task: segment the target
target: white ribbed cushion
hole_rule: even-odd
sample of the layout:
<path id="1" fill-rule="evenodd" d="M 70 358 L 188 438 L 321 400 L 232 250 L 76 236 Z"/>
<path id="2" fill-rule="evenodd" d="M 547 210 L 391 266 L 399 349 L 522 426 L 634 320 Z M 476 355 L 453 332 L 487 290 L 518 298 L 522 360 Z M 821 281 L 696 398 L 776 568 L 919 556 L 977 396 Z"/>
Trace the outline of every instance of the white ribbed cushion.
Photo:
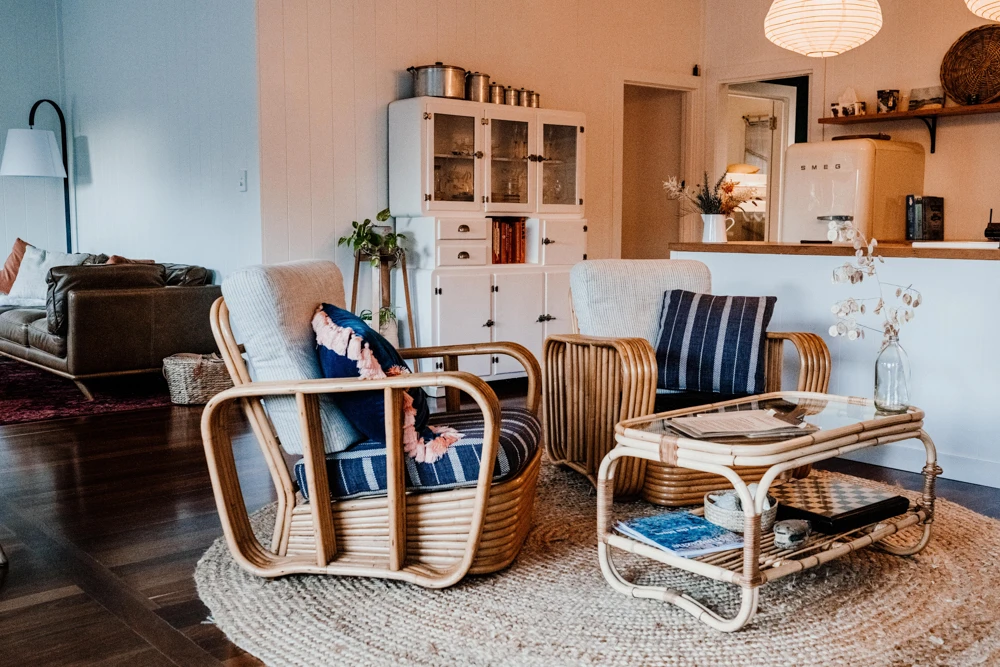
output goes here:
<path id="1" fill-rule="evenodd" d="M 575 265 L 571 272 L 571 287 L 573 304 L 581 334 L 602 337 L 642 337 L 655 346 L 660 310 L 665 290 L 679 289 L 700 293 L 711 293 L 711 277 L 708 267 L 701 262 L 690 260 L 590 260 Z"/>
<path id="2" fill-rule="evenodd" d="M 229 275 L 222 283 L 222 291 L 228 307 L 235 336 L 245 347 L 251 375 L 255 381 L 267 381 L 317 379 L 322 377 L 311 320 L 317 307 L 324 302 L 345 308 L 345 294 L 342 276 L 338 267 L 331 261 L 308 260 L 267 266 L 251 266 Z M 295 397 L 271 397 L 263 402 L 284 450 L 291 454 L 302 454 L 302 446 Z M 328 396 L 320 398 L 325 451 L 331 453 L 342 451 L 363 439 Z"/>

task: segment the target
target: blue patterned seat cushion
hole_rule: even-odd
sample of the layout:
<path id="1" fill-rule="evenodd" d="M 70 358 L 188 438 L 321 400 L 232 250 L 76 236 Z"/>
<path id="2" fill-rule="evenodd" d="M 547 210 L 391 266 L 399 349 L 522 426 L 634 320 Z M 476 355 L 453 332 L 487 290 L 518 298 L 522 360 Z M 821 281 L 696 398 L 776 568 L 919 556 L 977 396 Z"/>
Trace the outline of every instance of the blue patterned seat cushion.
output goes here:
<path id="1" fill-rule="evenodd" d="M 719 296 L 680 290 L 669 290 L 664 293 L 655 348 L 658 367 L 658 389 L 733 395 L 748 395 L 762 392 L 764 387 L 765 347 L 767 330 L 776 302 L 776 297 Z"/>
<path id="2" fill-rule="evenodd" d="M 475 486 L 478 478 L 484 427 L 482 414 L 478 409 L 460 412 L 430 415 L 429 424 L 447 424 L 462 433 L 464 437 L 448 449 L 446 454 L 434 463 L 419 463 L 412 458 L 404 456 L 408 488 L 415 490 L 440 490 Z M 384 495 L 387 487 L 386 479 L 385 444 L 378 442 L 364 442 L 354 445 L 345 451 L 327 455 L 327 469 L 332 498 L 339 499 Z M 499 443 L 493 478 L 495 483 L 516 477 L 533 458 L 538 449 L 541 433 L 539 421 L 527 409 L 503 409 L 501 416 Z M 308 499 L 308 492 L 304 462 L 300 460 L 294 465 L 294 475 L 304 496 Z"/>

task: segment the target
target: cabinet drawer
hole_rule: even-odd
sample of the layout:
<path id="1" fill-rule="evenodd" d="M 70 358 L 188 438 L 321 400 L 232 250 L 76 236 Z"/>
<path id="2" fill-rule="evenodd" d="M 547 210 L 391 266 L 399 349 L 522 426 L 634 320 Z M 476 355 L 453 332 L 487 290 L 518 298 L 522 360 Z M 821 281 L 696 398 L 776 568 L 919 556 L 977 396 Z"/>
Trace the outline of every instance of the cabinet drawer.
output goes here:
<path id="1" fill-rule="evenodd" d="M 437 266 L 476 266 L 488 264 L 487 246 L 483 244 L 464 244 L 460 243 L 448 244 L 441 243 L 437 248 Z"/>
<path id="2" fill-rule="evenodd" d="M 541 260 L 542 265 L 573 265 L 583 260 L 586 252 L 586 221 L 559 221 L 545 220 L 543 226 L 543 237 L 540 242 L 542 247 Z"/>
<path id="3" fill-rule="evenodd" d="M 446 240 L 487 239 L 487 221 L 483 220 L 461 220 L 437 219 L 437 240 Z"/>

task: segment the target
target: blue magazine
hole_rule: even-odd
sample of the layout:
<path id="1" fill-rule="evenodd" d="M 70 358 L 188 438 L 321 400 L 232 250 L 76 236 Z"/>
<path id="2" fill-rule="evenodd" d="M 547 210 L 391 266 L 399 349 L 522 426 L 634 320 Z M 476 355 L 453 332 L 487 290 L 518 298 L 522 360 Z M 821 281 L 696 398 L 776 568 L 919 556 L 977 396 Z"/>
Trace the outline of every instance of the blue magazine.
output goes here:
<path id="1" fill-rule="evenodd" d="M 617 523 L 616 530 L 626 536 L 669 553 L 682 557 L 691 558 L 715 552 L 742 548 L 744 544 L 742 536 L 734 533 L 712 523 L 702 517 L 683 511 L 676 511 Z"/>

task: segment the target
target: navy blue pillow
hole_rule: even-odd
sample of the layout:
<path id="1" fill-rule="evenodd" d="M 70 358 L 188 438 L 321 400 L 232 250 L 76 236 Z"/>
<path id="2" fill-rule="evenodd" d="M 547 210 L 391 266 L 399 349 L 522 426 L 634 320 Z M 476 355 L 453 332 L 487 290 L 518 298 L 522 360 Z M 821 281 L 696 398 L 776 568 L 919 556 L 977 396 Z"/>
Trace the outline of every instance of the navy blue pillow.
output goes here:
<path id="1" fill-rule="evenodd" d="M 764 392 L 764 378 L 766 334 L 777 297 L 739 297 L 702 294 L 681 290 L 671 290 L 664 293 L 660 316 L 656 347 L 659 389 L 705 392 L 730 395 L 746 395 Z"/>
<path id="2" fill-rule="evenodd" d="M 324 302 L 317 311 L 312 322 L 316 335 L 319 363 L 325 378 L 355 378 L 376 379 L 410 373 L 409 367 L 392 344 L 353 313 Z M 447 427 L 428 427 L 429 410 L 424 392 L 418 388 L 407 390 L 404 396 L 403 442 L 405 450 L 420 462 L 435 462 L 462 435 Z M 337 393 L 331 396 L 347 419 L 371 442 L 386 443 L 383 390 Z"/>

